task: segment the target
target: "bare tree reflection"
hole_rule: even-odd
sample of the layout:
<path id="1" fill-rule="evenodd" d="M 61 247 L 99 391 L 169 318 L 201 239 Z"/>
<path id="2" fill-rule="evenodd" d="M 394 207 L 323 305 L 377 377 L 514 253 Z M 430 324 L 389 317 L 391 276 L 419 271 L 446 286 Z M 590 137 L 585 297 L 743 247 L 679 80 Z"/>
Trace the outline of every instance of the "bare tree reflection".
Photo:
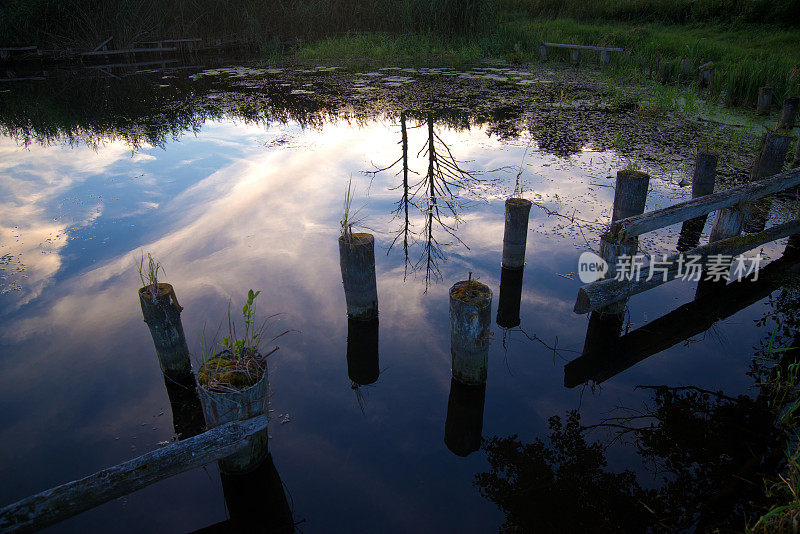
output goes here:
<path id="1" fill-rule="evenodd" d="M 395 204 L 394 215 L 402 221 L 386 254 L 401 240 L 405 260 L 404 277 L 410 272 L 424 271 L 426 291 L 432 281 L 441 280 L 441 262 L 445 260 L 444 247 L 458 243 L 469 248 L 457 235 L 457 228 L 460 222 L 461 191 L 472 191 L 481 181 L 477 172 L 468 170 L 463 166 L 464 162 L 457 159 L 446 142 L 436 131 L 433 113 L 418 116 L 419 124 L 410 128 L 407 124 L 412 112 L 405 111 L 400 114 L 402 155 L 391 164 L 368 173 L 373 175 L 401 164 L 402 182 L 393 189 L 402 189 L 402 196 Z M 417 158 L 424 158 L 428 165 L 424 176 L 410 168 L 408 130 L 423 126 L 427 127 L 427 139 L 416 155 Z M 424 224 L 419 233 L 414 234 L 410 210 L 411 205 L 423 214 Z M 409 251 L 415 242 L 421 243 L 422 250 L 417 261 L 411 264 Z M 443 240 L 437 236 L 437 229 L 443 230 L 447 237 Z M 409 178 L 411 173 L 421 177 L 413 183 Z"/>

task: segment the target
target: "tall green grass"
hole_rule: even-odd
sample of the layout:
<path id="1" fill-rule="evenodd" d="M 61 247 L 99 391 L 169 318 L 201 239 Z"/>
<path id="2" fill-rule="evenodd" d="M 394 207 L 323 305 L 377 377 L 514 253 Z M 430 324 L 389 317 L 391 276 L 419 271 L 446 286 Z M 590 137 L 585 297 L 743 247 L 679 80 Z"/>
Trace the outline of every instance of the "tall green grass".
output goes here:
<path id="1" fill-rule="evenodd" d="M 560 18 L 565 17 L 588 21 L 627 21 L 672 23 L 677 24 L 719 22 L 739 22 L 764 23 L 795 27 L 800 26 L 800 0 L 603 0 L 501 0 L 501 5 L 505 10 L 525 13 L 532 17 Z"/>
<path id="2" fill-rule="evenodd" d="M 376 31 L 398 33 L 435 32 L 444 35 L 473 35 L 490 27 L 495 15 L 495 0 L 72 0 L 6 0 L 7 4 L 0 19 L 0 44 L 14 45 L 67 46 L 94 47 L 110 36 L 114 36 L 113 47 L 125 48 L 135 41 L 187 37 L 222 38 L 238 37 L 261 43 L 275 39 L 288 40 L 313 38 L 353 31 Z"/>

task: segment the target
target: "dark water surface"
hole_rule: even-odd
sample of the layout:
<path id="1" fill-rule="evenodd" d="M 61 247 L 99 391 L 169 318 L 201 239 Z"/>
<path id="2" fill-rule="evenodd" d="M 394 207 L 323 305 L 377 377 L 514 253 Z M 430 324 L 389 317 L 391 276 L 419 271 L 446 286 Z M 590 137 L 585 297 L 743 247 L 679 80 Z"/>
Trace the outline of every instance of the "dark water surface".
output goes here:
<path id="1" fill-rule="evenodd" d="M 459 457 L 444 442 L 449 403 L 456 437 L 480 426 L 481 398 L 451 396 L 448 288 L 471 273 L 493 290 L 492 315 L 497 316 L 505 201 L 519 176 L 525 196 L 541 205 L 532 207 L 518 328 L 506 330 L 494 324 L 482 418 L 482 437 L 518 435 L 522 444 L 549 437 L 548 418 L 579 409 L 582 424 L 595 424 L 619 407 L 641 408 L 655 393 L 638 385 L 692 386 L 733 396 L 756 395 L 747 372 L 756 347 L 769 335 L 771 326 L 755 323 L 774 309 L 766 298 L 592 387 L 565 388 L 564 366 L 583 352 L 589 318 L 571 311 L 580 283 L 575 275 L 579 253 L 598 246 L 599 233 L 610 217 L 615 172 L 627 163 L 617 151 L 585 144 L 566 156 L 543 150 L 524 124 L 518 135 L 500 137 L 479 123 L 465 129 L 432 117 L 437 146 L 474 174 L 453 191 L 461 222 L 448 215 L 428 226 L 424 190 L 411 197 L 407 257 L 403 249 L 404 214 L 401 163 L 373 175 L 366 173 L 395 163 L 402 154 L 400 117 L 379 112 L 356 122 L 333 116 L 312 126 L 293 120 L 254 123 L 224 113 L 197 119 L 195 129 L 154 147 L 145 140 L 135 149 L 124 139 L 70 143 L 58 140 L 24 146 L 10 135 L 0 138 L 0 423 L 0 503 L 7 503 L 153 450 L 175 438 L 173 412 L 137 297 L 139 256 L 146 250 L 162 263 L 184 309 L 182 319 L 191 351 L 199 353 L 202 329 L 213 330 L 224 319 L 229 300 L 236 311 L 250 288 L 260 289 L 259 314 L 281 313 L 273 330 L 297 329 L 279 340 L 280 350 L 270 357 L 272 459 L 293 515 L 303 532 L 493 532 L 506 520 L 505 514 L 475 486 L 476 475 L 492 471 L 484 449 Z M 52 527 L 51 531 L 190 532 L 223 521 L 228 515 L 218 468 L 212 464 L 151 486 Z M 344 193 L 351 178 L 362 224 L 375 234 L 380 319 L 377 381 L 360 378 L 358 363 L 346 361 L 348 329 L 337 244 Z M 629 299 L 629 330 L 636 330 L 695 298 L 695 284 L 677 281 Z M 661 488 L 664 475 L 623 439 L 605 451 L 609 472 L 634 471 L 642 488 Z M 644 166 L 653 175 L 647 210 L 690 198 L 690 190 L 677 184 L 692 168 L 688 159 L 669 176 L 658 162 Z M 419 109 L 406 120 L 412 183 L 424 179 L 428 161 L 418 152 L 430 141 L 426 110 Z M 642 249 L 663 254 L 676 248 L 677 227 L 643 236 Z M 532 515 L 558 514 L 547 501 L 559 492 L 545 484 L 528 503 Z M 786 241 L 764 248 L 770 259 L 780 257 Z M 589 442 L 613 435 L 611 429 L 591 432 Z M 583 490 L 614 485 L 597 478 Z M 701 502 L 709 498 L 699 490 L 685 499 Z M 376 365 L 367 353 L 364 368 Z M 275 515 L 265 507 L 263 522 Z"/>

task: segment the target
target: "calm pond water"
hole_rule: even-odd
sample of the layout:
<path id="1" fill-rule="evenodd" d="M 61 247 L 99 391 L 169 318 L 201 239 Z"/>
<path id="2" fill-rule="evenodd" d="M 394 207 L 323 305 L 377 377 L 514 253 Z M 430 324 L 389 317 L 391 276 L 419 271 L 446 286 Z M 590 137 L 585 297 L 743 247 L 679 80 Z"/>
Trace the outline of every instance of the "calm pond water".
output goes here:
<path id="1" fill-rule="evenodd" d="M 621 415 L 620 407 L 654 406 L 655 391 L 636 386 L 691 387 L 755 397 L 754 379 L 746 375 L 756 348 L 773 328 L 755 324 L 777 310 L 768 297 L 712 325 L 711 322 L 599 384 L 565 388 L 565 363 L 581 356 L 589 322 L 588 316 L 572 313 L 580 282 L 575 275 L 581 251 L 594 249 L 610 216 L 615 173 L 627 159 L 615 150 L 583 143 L 568 155 L 545 151 L 523 118 L 515 135 L 499 135 L 488 126 L 466 120 L 464 127 L 419 108 L 402 118 L 408 129 L 409 167 L 413 184 L 426 179 L 430 119 L 441 159 L 467 172 L 448 198 L 457 208 L 458 222 L 449 211 L 429 224 L 425 191 L 409 190 L 408 246 L 404 249 L 401 116 L 379 109 L 355 121 L 334 113 L 312 125 L 295 119 L 251 121 L 224 112 L 198 114 L 159 147 L 129 131 L 71 143 L 56 134 L 25 146 L 8 126 L 0 139 L 0 502 L 7 503 L 145 453 L 175 439 L 180 410 L 174 415 L 147 327 L 141 320 L 137 265 L 142 252 L 151 252 L 165 267 L 164 279 L 175 286 L 190 350 L 198 354 L 203 328 L 213 331 L 223 320 L 229 301 L 236 311 L 250 288 L 260 289 L 259 314 L 280 313 L 272 329 L 297 331 L 279 339 L 280 350 L 270 357 L 270 454 L 281 483 L 264 492 L 264 509 L 257 519 L 268 527 L 288 507 L 302 532 L 494 532 L 506 521 L 541 520 L 545 531 L 562 522 L 542 518 L 581 510 L 591 522 L 594 507 L 642 511 L 637 494 L 674 484 L 662 492 L 673 515 L 692 514 L 715 493 L 706 486 L 735 473 L 741 458 L 721 459 L 715 442 L 730 444 L 740 438 L 732 423 L 684 453 L 699 481 L 684 480 L 691 469 L 651 443 L 619 439 L 603 453 L 609 474 L 632 470 L 640 487 L 620 490 L 635 504 L 618 503 L 616 487 L 634 484 L 619 477 L 604 478 L 594 449 L 564 444 L 569 453 L 546 463 L 563 467 L 558 480 L 577 480 L 572 493 L 553 481 L 535 487 L 534 498 L 510 507 L 523 515 L 507 516 L 488 495 L 499 501 L 510 491 L 495 478 L 485 449 L 473 450 L 476 426 L 491 448 L 490 457 L 524 461 L 536 448 L 503 457 L 503 439 L 518 435 L 519 443 L 549 442 L 549 418 L 578 410 L 583 425 Z M 493 325 L 485 398 L 451 392 L 448 289 L 471 273 L 493 290 L 492 315 L 495 320 L 501 279 L 504 204 L 518 179 L 532 207 L 518 328 Z M 223 522 L 230 515 L 216 464 L 168 479 L 52 527 L 51 531 L 190 532 Z M 337 244 L 344 194 L 350 180 L 362 226 L 374 233 L 380 314 L 376 381 L 368 376 L 375 355 L 347 364 L 348 329 Z M 626 323 L 631 332 L 695 299 L 695 284 L 676 281 L 630 299 Z M 652 174 L 647 210 L 689 199 L 690 191 L 677 183 L 691 171 L 685 160 L 670 176 L 657 161 L 643 168 Z M 679 226 L 642 237 L 642 250 L 661 254 L 675 249 Z M 720 515 L 741 517 L 745 496 L 719 504 Z M 596 429 L 586 439 L 610 442 L 615 428 Z M 786 240 L 764 248 L 765 255 L 777 259 Z M 445 443 L 446 418 L 451 417 L 454 439 Z M 608 528 L 627 524 L 607 511 Z"/>

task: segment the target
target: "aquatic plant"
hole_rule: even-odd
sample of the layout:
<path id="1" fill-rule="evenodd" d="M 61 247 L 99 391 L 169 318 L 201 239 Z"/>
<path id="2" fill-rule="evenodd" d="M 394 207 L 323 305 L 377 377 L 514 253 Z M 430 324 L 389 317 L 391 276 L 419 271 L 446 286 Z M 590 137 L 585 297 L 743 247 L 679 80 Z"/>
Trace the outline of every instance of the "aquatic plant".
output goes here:
<path id="1" fill-rule="evenodd" d="M 262 354 L 261 349 L 292 330 L 287 330 L 269 339 L 267 333 L 270 320 L 277 315 L 270 315 L 261 322 L 256 324 L 256 306 L 255 301 L 261 291 L 254 291 L 250 288 L 242 309 L 243 332 L 237 334 L 236 323 L 231 319 L 230 301 L 227 312 L 227 333 L 220 337 L 219 329 L 208 343 L 204 328 L 201 340 L 201 350 L 202 364 L 198 373 L 198 382 L 207 389 L 223 392 L 250 387 L 260 381 L 266 369 L 266 359 L 280 347 L 273 347 L 269 352 Z"/>
<path id="2" fill-rule="evenodd" d="M 343 204 L 342 216 L 339 222 L 340 226 L 340 234 L 346 242 L 351 243 L 359 238 L 360 234 L 353 232 L 353 226 L 361 226 L 365 218 L 358 216 L 360 208 L 354 210 L 352 204 L 353 198 L 355 193 L 355 189 L 352 185 L 352 177 L 348 182 Z"/>
<path id="3" fill-rule="evenodd" d="M 160 263 L 154 260 L 150 252 L 147 252 L 147 260 L 145 265 L 145 256 L 143 252 L 138 267 L 138 273 L 142 284 L 142 288 L 147 290 L 147 294 L 149 294 L 152 301 L 155 301 L 158 293 L 158 273 L 164 270 Z"/>

